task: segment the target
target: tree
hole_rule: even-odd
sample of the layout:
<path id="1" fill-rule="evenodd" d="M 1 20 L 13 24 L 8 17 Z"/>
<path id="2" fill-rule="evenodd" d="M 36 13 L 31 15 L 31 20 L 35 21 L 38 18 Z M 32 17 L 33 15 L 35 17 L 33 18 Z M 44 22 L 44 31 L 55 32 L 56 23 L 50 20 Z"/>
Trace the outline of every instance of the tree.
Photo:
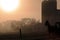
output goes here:
<path id="1" fill-rule="evenodd" d="M 24 25 L 22 26 L 34 24 L 36 23 L 36 19 L 30 18 L 23 18 L 21 21 L 21 23 Z"/>
<path id="2" fill-rule="evenodd" d="M 21 25 L 20 27 L 20 21 L 12 21 L 11 23 L 11 27 L 15 30 L 20 30 Z"/>
<path id="3" fill-rule="evenodd" d="M 23 18 L 21 21 L 21 26 L 23 30 L 23 32 L 29 32 L 29 33 L 33 32 L 34 29 L 38 26 L 39 26 L 40 23 L 38 23 L 40 22 L 33 18 Z"/>

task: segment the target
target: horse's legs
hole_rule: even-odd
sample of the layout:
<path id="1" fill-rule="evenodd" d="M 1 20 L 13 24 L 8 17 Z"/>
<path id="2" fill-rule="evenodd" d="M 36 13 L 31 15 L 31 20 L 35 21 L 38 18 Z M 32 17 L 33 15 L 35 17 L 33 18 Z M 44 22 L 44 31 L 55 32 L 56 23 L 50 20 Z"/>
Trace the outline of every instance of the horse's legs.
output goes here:
<path id="1" fill-rule="evenodd" d="M 55 40 L 55 38 L 54 33 L 50 32 L 52 33 L 49 33 L 49 39 L 54 40 Z"/>
<path id="2" fill-rule="evenodd" d="M 55 40 L 56 38 L 55 32 L 53 32 L 52 35 L 52 39 Z"/>
<path id="3" fill-rule="evenodd" d="M 49 35 L 49 40 L 53 40 L 52 36 L 53 38 L 52 33 L 52 32 L 50 32 Z"/>

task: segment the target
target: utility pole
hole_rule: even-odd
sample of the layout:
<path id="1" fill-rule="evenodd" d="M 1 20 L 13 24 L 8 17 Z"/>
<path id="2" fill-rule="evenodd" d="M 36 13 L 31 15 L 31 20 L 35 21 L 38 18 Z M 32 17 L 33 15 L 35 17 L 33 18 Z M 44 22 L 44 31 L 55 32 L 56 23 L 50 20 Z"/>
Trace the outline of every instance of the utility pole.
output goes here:
<path id="1" fill-rule="evenodd" d="M 20 40 L 22 40 L 22 36 L 21 27 L 20 30 Z"/>

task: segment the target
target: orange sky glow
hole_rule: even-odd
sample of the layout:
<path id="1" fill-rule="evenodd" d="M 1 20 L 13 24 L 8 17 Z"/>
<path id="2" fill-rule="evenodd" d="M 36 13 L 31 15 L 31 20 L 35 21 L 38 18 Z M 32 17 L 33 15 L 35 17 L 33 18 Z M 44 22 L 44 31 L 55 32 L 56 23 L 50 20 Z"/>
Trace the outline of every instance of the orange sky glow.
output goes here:
<path id="1" fill-rule="evenodd" d="M 20 20 L 22 18 L 37 18 L 35 19 L 40 20 L 41 23 L 42 21 L 42 15 L 41 6 L 42 0 L 19 0 L 20 2 L 20 4 L 16 10 L 11 12 L 4 12 L 1 8 L 0 6 L 0 22 L 2 22 L 8 20 Z M 60 9 L 60 0 L 57 0 L 57 9 Z"/>
<path id="2" fill-rule="evenodd" d="M 40 23 L 41 21 L 40 18 L 41 20 L 41 5 L 40 7 L 41 3 L 41 0 L 20 0 L 20 4 L 18 8 L 14 11 L 10 12 L 4 12 L 1 8 L 0 11 L 0 22 L 2 22 L 8 20 L 20 20 L 22 18 L 37 18 L 35 19 L 40 20 Z"/>

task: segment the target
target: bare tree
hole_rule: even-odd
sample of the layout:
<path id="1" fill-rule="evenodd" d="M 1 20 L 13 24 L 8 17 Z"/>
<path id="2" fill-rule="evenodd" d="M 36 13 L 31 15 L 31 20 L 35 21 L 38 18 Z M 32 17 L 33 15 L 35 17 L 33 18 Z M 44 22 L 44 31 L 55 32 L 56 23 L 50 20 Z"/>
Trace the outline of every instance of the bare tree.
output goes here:
<path id="1" fill-rule="evenodd" d="M 36 26 L 38 28 L 37 26 L 41 25 L 40 24 L 40 22 L 33 18 L 23 18 L 21 21 L 21 26 L 24 31 L 25 32 L 29 31 L 27 32 L 33 32 L 35 28 L 36 30 Z"/>

